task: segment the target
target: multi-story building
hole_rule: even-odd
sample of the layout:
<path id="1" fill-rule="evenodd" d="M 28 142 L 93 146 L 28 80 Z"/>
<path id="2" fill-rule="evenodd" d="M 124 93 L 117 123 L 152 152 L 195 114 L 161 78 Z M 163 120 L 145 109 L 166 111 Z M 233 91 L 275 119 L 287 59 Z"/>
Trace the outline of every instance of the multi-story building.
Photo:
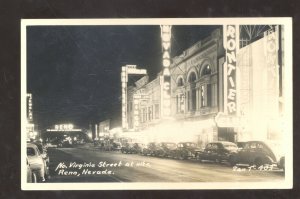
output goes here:
<path id="1" fill-rule="evenodd" d="M 217 127 L 215 122 L 215 118 L 219 111 L 223 111 L 223 68 L 224 58 L 223 37 L 221 29 L 216 29 L 205 39 L 197 42 L 197 43 L 186 50 L 180 55 L 174 58 L 171 67 L 171 90 L 172 114 L 184 127 L 194 138 L 199 143 L 222 139 L 234 141 L 234 134 L 231 128 L 222 129 Z"/>
<path id="2" fill-rule="evenodd" d="M 225 83 L 228 79 L 228 71 L 225 70 L 226 54 L 223 44 L 223 29 L 219 28 L 214 31 L 206 38 L 196 43 L 178 56 L 173 58 L 170 68 L 171 80 L 171 118 L 167 121 L 162 115 L 161 107 L 163 87 L 163 77 L 161 73 L 154 80 L 149 82 L 142 79 L 137 85 L 129 90 L 128 119 L 130 128 L 139 130 L 156 140 L 183 141 L 193 141 L 202 146 L 211 141 L 224 140 L 233 142 L 251 139 L 268 139 L 275 138 L 274 134 L 279 135 L 281 130 L 280 125 L 280 113 L 279 108 L 283 99 L 282 94 L 282 81 L 283 65 L 280 61 L 283 54 L 278 36 L 278 29 L 269 31 L 261 38 L 244 46 L 236 51 L 236 79 L 234 83 L 236 90 L 236 115 L 232 116 L 227 113 L 228 103 L 227 98 L 228 90 Z M 275 45 L 275 49 L 270 48 Z"/>
<path id="3" fill-rule="evenodd" d="M 149 82 L 149 77 L 145 76 L 138 80 L 135 87 L 129 87 L 128 92 L 128 119 L 129 129 L 142 130 L 160 121 L 161 117 L 161 108 L 162 86 L 161 82 L 163 77 L 159 74 L 155 79 Z"/>

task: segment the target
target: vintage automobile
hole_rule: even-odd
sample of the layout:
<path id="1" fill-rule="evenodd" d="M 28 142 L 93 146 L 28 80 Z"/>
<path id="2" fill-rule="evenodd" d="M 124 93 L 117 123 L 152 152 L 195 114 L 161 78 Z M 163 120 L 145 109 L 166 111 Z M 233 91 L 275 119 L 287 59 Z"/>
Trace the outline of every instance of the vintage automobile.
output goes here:
<path id="1" fill-rule="evenodd" d="M 43 157 L 47 164 L 48 167 L 50 161 L 49 158 L 47 151 L 47 147 L 46 147 L 40 142 L 33 142 L 33 144 L 35 144 L 38 148 L 40 152 L 42 157 Z"/>
<path id="2" fill-rule="evenodd" d="M 173 153 L 171 152 L 174 151 L 176 148 L 176 143 L 168 142 L 162 142 L 158 144 L 154 151 L 154 155 L 156 156 L 163 157 L 171 157 Z"/>
<path id="3" fill-rule="evenodd" d="M 155 142 L 152 142 L 148 143 L 146 146 L 145 144 L 142 150 L 142 155 L 149 155 L 153 156 L 155 155 L 155 151 L 157 151 L 158 145 L 159 144 Z"/>
<path id="4" fill-rule="evenodd" d="M 32 170 L 30 167 L 30 166 L 27 156 L 26 159 L 27 173 L 27 182 L 30 183 L 36 183 L 37 181 L 36 175 Z"/>
<path id="5" fill-rule="evenodd" d="M 121 151 L 123 153 L 129 153 L 133 154 L 133 153 L 137 154 L 138 153 L 142 153 L 143 145 L 144 144 L 138 143 L 134 143 L 128 142 L 126 143 L 122 146 Z"/>
<path id="6" fill-rule="evenodd" d="M 218 141 L 214 142 L 208 143 L 203 151 L 197 153 L 197 159 L 201 162 L 204 160 L 212 161 L 216 162 L 221 163 L 224 161 L 229 161 L 232 155 L 238 151 L 238 148 L 236 144 L 231 142 L 223 141 Z"/>
<path id="7" fill-rule="evenodd" d="M 193 142 L 181 142 L 177 144 L 177 148 L 172 152 L 172 157 L 180 159 L 196 158 L 197 154 L 201 151 L 199 147 L 197 147 L 197 144 Z"/>
<path id="8" fill-rule="evenodd" d="M 284 169 L 284 160 L 283 149 L 280 143 L 279 142 L 271 141 L 248 141 L 243 149 L 234 154 L 229 160 L 231 165 L 241 164 L 254 165 L 257 167 L 259 167 L 263 165 L 276 165 L 280 168 Z"/>
<path id="9" fill-rule="evenodd" d="M 121 152 L 124 153 L 130 153 L 131 151 L 132 146 L 133 148 L 133 143 L 131 142 L 127 142 L 123 144 L 121 148 Z"/>
<path id="10" fill-rule="evenodd" d="M 38 182 L 43 181 L 45 181 L 49 176 L 49 168 L 43 156 L 36 145 L 31 143 L 27 143 L 27 156 L 29 164 L 31 169 L 35 174 Z"/>
<path id="11" fill-rule="evenodd" d="M 115 151 L 120 151 L 122 147 L 122 146 L 121 142 L 113 142 L 112 145 L 112 150 Z"/>

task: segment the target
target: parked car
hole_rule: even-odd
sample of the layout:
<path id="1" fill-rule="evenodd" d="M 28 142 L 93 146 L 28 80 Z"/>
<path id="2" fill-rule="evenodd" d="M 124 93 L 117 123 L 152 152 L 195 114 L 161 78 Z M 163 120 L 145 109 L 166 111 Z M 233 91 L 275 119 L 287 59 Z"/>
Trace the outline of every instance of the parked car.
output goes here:
<path id="1" fill-rule="evenodd" d="M 154 155 L 156 156 L 167 157 L 172 156 L 172 152 L 176 149 L 176 143 L 168 142 L 162 142 L 158 144 L 154 151 Z"/>
<path id="2" fill-rule="evenodd" d="M 143 147 L 144 149 L 144 144 L 140 143 L 134 143 L 131 149 L 131 153 L 141 154 L 142 152 Z"/>
<path id="3" fill-rule="evenodd" d="M 42 143 L 38 142 L 33 142 L 33 144 L 35 144 L 38 148 L 40 152 L 42 157 L 43 157 L 47 164 L 48 167 L 49 164 L 49 160 L 50 162 L 49 157 L 47 151 L 47 149 Z"/>
<path id="4" fill-rule="evenodd" d="M 36 183 L 37 181 L 36 175 L 32 170 L 30 167 L 30 166 L 27 156 L 26 158 L 27 172 L 27 182 L 30 183 Z"/>
<path id="5" fill-rule="evenodd" d="M 157 151 L 158 145 L 159 144 L 155 142 L 152 142 L 148 143 L 146 146 L 145 144 L 142 150 L 142 155 L 150 155 L 154 156 L 155 155 L 155 151 Z"/>
<path id="6" fill-rule="evenodd" d="M 231 142 L 223 141 L 216 141 L 218 142 L 214 142 L 208 143 L 203 151 L 197 153 L 197 157 L 200 161 L 201 162 L 204 160 L 214 161 L 220 163 L 224 161 L 229 161 L 232 155 L 238 151 L 238 148 L 236 144 Z"/>
<path id="7" fill-rule="evenodd" d="M 119 142 L 113 142 L 112 145 L 112 150 L 115 151 L 120 151 L 122 147 L 121 143 Z"/>
<path id="8" fill-rule="evenodd" d="M 280 168 L 284 168 L 284 160 L 283 149 L 280 143 L 279 142 L 265 141 L 250 141 L 246 143 L 244 148 L 236 153 L 230 160 L 231 165 L 242 164 L 254 165 L 257 167 L 267 164 L 270 165 L 276 165 Z"/>
<path id="9" fill-rule="evenodd" d="M 199 147 L 198 147 L 196 143 L 192 142 L 181 142 L 177 144 L 177 148 L 171 153 L 174 155 L 171 155 L 175 158 L 181 159 L 196 158 L 197 154 L 201 151 Z"/>
<path id="10" fill-rule="evenodd" d="M 278 167 L 279 168 L 285 170 L 285 156 L 282 156 L 279 161 L 277 165 Z"/>
<path id="11" fill-rule="evenodd" d="M 240 141 L 236 143 L 239 149 L 240 150 L 244 148 L 246 143 L 248 143 L 244 141 Z"/>
<path id="12" fill-rule="evenodd" d="M 121 152 L 124 153 L 131 153 L 131 148 L 133 147 L 133 143 L 131 142 L 127 142 L 123 144 L 121 148 Z"/>
<path id="13" fill-rule="evenodd" d="M 31 170 L 35 173 L 37 177 L 37 181 L 45 181 L 49 176 L 49 169 L 45 160 L 36 145 L 31 143 L 27 143 L 27 156 L 28 160 Z"/>
<path id="14" fill-rule="evenodd" d="M 138 153 L 142 153 L 143 145 L 142 143 L 134 143 L 129 142 L 125 143 L 122 147 L 121 150 L 122 153 L 129 153 L 133 154 L 133 153 L 137 154 Z"/>

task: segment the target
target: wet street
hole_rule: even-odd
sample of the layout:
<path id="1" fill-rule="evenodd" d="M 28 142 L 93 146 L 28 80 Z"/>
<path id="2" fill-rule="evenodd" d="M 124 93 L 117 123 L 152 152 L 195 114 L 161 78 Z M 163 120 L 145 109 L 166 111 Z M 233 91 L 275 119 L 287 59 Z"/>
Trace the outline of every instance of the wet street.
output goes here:
<path id="1" fill-rule="evenodd" d="M 111 152 L 96 150 L 98 149 L 76 148 L 49 148 L 48 152 L 50 159 L 50 177 L 46 182 L 271 182 L 284 180 L 284 172 L 277 169 L 269 171 L 263 171 L 246 168 L 244 169 L 230 167 L 227 163 L 220 164 L 209 162 L 205 162 L 201 163 L 196 160 L 180 160 L 164 158 L 145 156 L 134 154 L 124 154 L 115 151 Z"/>

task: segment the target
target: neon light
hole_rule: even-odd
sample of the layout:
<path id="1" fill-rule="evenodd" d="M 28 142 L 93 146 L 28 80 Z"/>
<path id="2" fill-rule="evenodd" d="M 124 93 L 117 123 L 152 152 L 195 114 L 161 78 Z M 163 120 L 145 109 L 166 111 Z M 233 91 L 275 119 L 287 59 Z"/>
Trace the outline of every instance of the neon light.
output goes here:
<path id="1" fill-rule="evenodd" d="M 224 47 L 226 50 L 226 60 L 224 64 L 225 70 L 224 68 L 225 74 L 225 80 L 226 82 L 224 83 L 225 89 L 226 94 L 225 95 L 226 99 L 224 100 L 225 102 L 225 112 L 229 115 L 236 115 L 237 113 L 237 94 L 236 81 L 237 75 L 236 68 L 237 64 L 236 61 L 236 57 L 237 49 L 239 44 L 237 39 L 238 39 L 238 29 L 239 28 L 234 25 L 224 25 Z"/>

